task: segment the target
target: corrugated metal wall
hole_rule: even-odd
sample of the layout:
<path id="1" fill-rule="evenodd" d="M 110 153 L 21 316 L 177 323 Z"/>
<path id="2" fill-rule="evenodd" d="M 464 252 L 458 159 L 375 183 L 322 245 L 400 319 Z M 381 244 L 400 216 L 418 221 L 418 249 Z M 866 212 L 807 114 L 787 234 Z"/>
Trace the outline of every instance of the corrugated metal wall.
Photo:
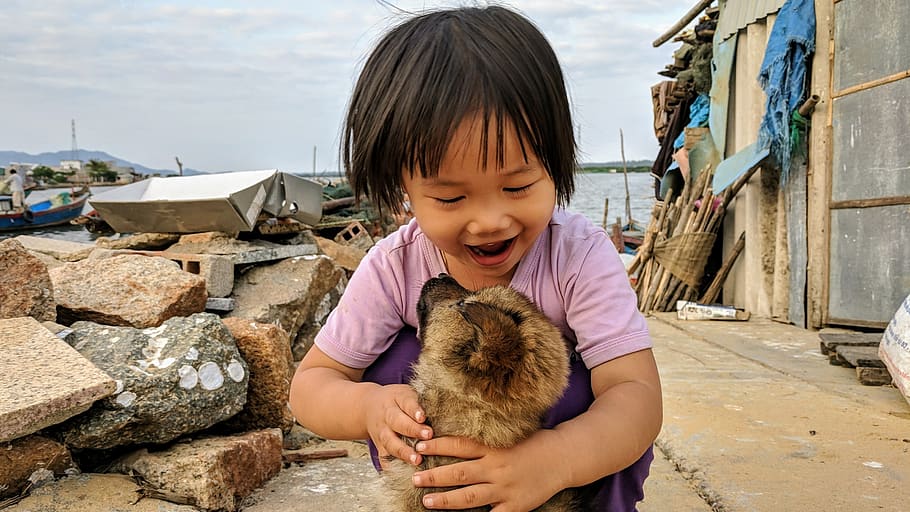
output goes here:
<path id="1" fill-rule="evenodd" d="M 770 14 L 776 13 L 785 2 L 785 0 L 719 0 L 719 6 L 721 10 L 721 15 L 716 30 L 716 41 L 723 41 L 728 39 L 753 22 L 764 19 Z"/>

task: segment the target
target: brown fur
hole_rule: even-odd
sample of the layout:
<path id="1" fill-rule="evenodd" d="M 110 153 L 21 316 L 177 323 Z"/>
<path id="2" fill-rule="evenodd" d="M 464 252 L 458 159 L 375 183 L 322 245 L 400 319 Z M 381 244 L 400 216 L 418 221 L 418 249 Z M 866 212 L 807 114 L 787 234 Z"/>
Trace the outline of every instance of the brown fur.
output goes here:
<path id="1" fill-rule="evenodd" d="M 436 436 L 461 436 L 470 438 L 492 447 L 506 448 L 518 443 L 540 428 L 543 416 L 561 397 L 567 385 L 569 372 L 568 351 L 560 332 L 528 298 L 511 288 L 498 286 L 472 292 L 463 288 L 451 277 L 441 276 L 430 280 L 424 285 L 418 306 L 422 351 L 414 367 L 414 376 L 411 382 Z M 426 511 L 420 501 L 425 494 L 446 489 L 414 488 L 410 478 L 416 470 L 430 468 L 454 462 L 458 459 L 428 455 L 419 469 L 394 458 L 382 478 L 391 511 L 401 512 Z M 581 510 L 576 492 L 568 489 L 558 494 L 536 510 L 554 512 Z M 488 511 L 492 507 L 486 506 L 471 511 Z"/>

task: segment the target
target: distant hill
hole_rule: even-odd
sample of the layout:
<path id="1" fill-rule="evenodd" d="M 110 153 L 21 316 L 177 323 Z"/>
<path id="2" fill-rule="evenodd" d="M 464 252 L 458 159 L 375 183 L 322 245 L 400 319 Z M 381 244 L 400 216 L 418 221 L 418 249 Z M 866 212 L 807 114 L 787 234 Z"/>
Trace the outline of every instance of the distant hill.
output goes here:
<path id="1" fill-rule="evenodd" d="M 611 161 L 609 162 L 589 162 L 581 163 L 580 166 L 582 169 L 596 167 L 600 168 L 607 167 L 621 169 L 623 165 L 622 161 Z M 627 168 L 640 167 L 650 167 L 654 164 L 652 160 L 630 160 L 626 162 Z"/>
<path id="2" fill-rule="evenodd" d="M 46 152 L 35 155 L 23 152 L 0 150 L 0 168 L 11 162 L 26 163 L 34 163 L 49 166 L 58 166 L 61 160 L 71 160 L 71 151 L 67 150 L 52 152 Z M 133 168 L 137 173 L 147 174 L 175 175 L 179 172 L 175 169 L 154 169 L 114 156 L 102 151 L 79 149 L 79 158 L 86 163 L 90 160 L 113 161 L 120 166 Z M 184 167 L 183 171 L 184 175 L 206 174 L 206 172 Z"/>

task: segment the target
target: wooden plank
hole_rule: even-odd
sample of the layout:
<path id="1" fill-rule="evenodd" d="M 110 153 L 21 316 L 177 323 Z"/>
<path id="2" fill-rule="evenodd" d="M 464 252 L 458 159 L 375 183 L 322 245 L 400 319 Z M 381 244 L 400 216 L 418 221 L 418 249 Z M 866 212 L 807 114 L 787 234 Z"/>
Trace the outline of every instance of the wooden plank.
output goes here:
<path id="1" fill-rule="evenodd" d="M 836 350 L 838 358 L 844 360 L 847 366 L 856 367 L 885 368 L 885 366 L 878 356 L 878 347 L 862 346 L 853 346 L 839 345 Z"/>
<path id="2" fill-rule="evenodd" d="M 820 344 L 820 350 L 824 356 L 834 351 L 840 345 L 856 346 L 877 347 L 882 339 L 883 333 L 867 333 L 861 332 L 839 333 L 833 333 L 819 332 Z"/>
<path id="3" fill-rule="evenodd" d="M 821 100 L 810 118 L 812 128 L 809 132 L 809 153 L 807 173 L 806 225 L 807 241 L 806 287 L 806 326 L 812 328 L 821 328 L 827 320 L 828 268 L 829 250 L 828 245 L 829 217 L 827 205 L 830 195 L 831 160 L 833 151 L 832 138 L 833 107 L 831 97 L 833 80 L 834 40 L 834 5 L 829 2 L 816 2 L 816 52 L 812 60 L 812 91 L 820 96 Z"/>
<path id="4" fill-rule="evenodd" d="M 857 377 L 861 384 L 866 385 L 890 385 L 892 382 L 892 377 L 886 368 L 855 367 Z"/>
<path id="5" fill-rule="evenodd" d="M 304 462 L 314 460 L 320 460 L 333 458 L 346 457 L 348 456 L 348 451 L 344 449 L 305 450 L 287 450 L 283 452 L 283 462 L 294 463 Z"/>

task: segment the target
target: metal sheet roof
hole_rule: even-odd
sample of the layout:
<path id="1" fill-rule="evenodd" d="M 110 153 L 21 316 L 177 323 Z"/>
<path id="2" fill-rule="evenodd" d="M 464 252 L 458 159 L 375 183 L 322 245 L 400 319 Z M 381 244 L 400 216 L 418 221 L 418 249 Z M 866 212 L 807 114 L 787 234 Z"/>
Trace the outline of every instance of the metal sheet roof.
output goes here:
<path id="1" fill-rule="evenodd" d="M 716 30 L 716 36 L 720 37 L 719 41 L 723 41 L 729 38 L 748 25 L 766 17 L 770 14 L 776 13 L 782 7 L 786 0 L 719 0 L 720 11 L 718 24 Z"/>

